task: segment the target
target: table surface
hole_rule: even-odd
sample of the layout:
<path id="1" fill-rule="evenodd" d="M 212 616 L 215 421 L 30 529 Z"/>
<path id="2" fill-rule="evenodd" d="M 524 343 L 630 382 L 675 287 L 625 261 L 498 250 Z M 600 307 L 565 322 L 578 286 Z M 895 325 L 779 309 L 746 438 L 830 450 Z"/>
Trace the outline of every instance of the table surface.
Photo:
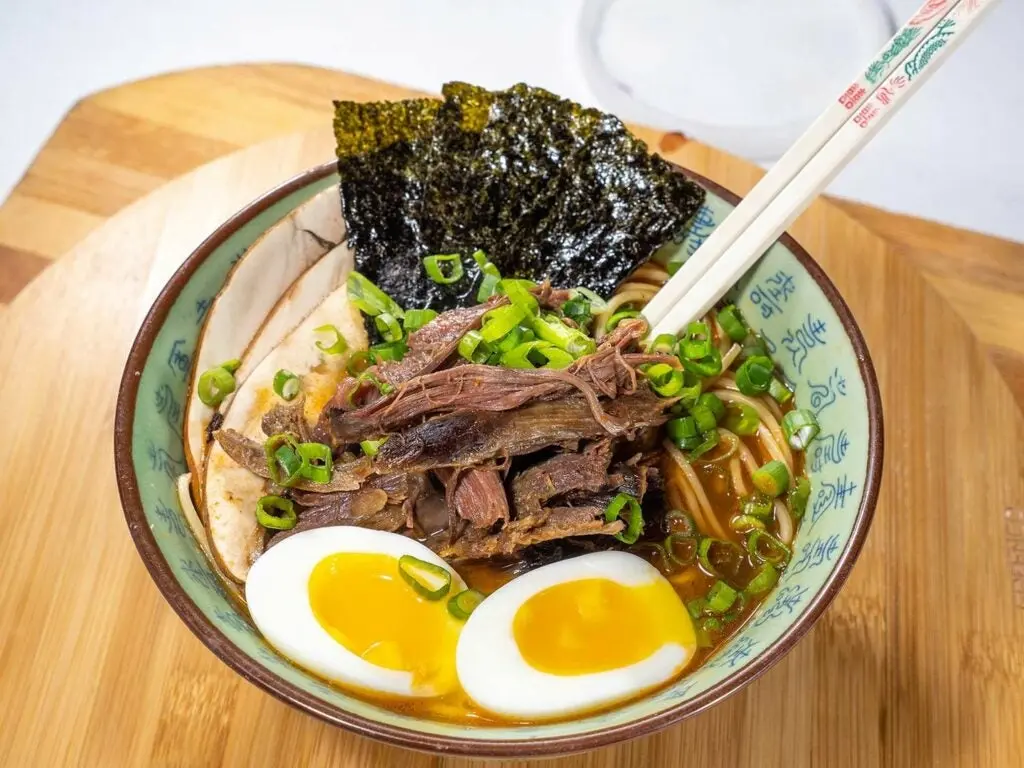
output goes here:
<path id="1" fill-rule="evenodd" d="M 261 190 L 330 154 L 329 98 L 402 98 L 404 89 L 339 73 L 293 66 L 244 66 L 182 72 L 99 93 L 75 106 L 0 212 L 0 311 L 0 402 L 5 406 L 0 453 L 0 508 L 13 511 L 0 533 L 0 627 L 0 764 L 269 765 L 279 761 L 348 765 L 464 765 L 372 744 L 302 716 L 236 678 L 186 631 L 152 586 L 118 517 L 109 448 L 114 387 L 146 296 L 215 223 Z M 684 753 L 709 764 L 756 764 L 772 755 L 796 764 L 1010 764 L 1024 748 L 1024 613 L 1019 606 L 1024 539 L 1014 508 L 1024 505 L 1024 478 L 1020 472 L 1024 429 L 1024 246 L 836 201 L 819 201 L 793 226 L 794 233 L 833 277 L 863 327 L 879 371 L 887 422 L 886 478 L 875 526 L 850 582 L 810 635 L 773 672 L 709 713 L 647 740 L 563 761 L 565 766 L 674 765 Z M 640 130 L 641 136 L 668 157 L 742 193 L 760 177 L 758 169 L 679 136 Z M 238 149 L 253 146 L 174 182 L 168 180 Z"/>

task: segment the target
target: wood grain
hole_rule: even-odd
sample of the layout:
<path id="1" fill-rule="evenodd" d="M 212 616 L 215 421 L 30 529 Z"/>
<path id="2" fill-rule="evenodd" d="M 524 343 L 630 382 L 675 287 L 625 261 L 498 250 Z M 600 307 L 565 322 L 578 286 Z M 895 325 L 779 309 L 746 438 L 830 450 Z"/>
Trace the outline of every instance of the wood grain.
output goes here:
<path id="1" fill-rule="evenodd" d="M 829 272 L 861 324 L 878 370 L 887 424 L 886 471 L 873 531 L 847 586 L 809 635 L 778 665 L 750 687 L 707 713 L 652 737 L 580 756 L 544 762 L 558 768 L 609 768 L 613 766 L 1019 765 L 1024 743 L 1024 613 L 1014 606 L 1005 509 L 1024 507 L 1021 461 L 1024 422 L 1010 392 L 991 360 L 992 345 L 1015 355 L 1021 333 L 991 305 L 1013 295 L 1014 247 L 952 237 L 955 260 L 918 262 L 945 233 L 917 230 L 901 244 L 884 229 L 880 237 L 857 219 L 876 215 L 818 200 L 792 230 Z M 330 154 L 330 137 L 322 125 L 312 132 L 287 136 L 221 159 L 144 197 L 102 224 L 14 299 L 0 320 L 0 401 L 6 409 L 0 432 L 0 509 L 6 511 L 0 537 L 0 765 L 167 766 L 484 766 L 485 762 L 441 758 L 390 748 L 328 727 L 287 707 L 238 678 L 196 640 L 161 599 L 133 548 L 116 500 L 110 441 L 116 384 L 137 323 L 152 291 L 211 228 L 258 193 Z M 700 145 L 670 137 L 664 147 L 672 158 L 741 193 L 756 180 L 757 170 Z M 281 102 L 294 98 L 297 114 L 315 113 L 316 77 L 301 70 L 283 80 L 267 72 L 256 78 L 269 122 Z M 102 205 L 79 209 L 37 179 L 28 206 L 57 206 L 72 216 L 107 217 Z M 146 101 L 120 102 L 108 93 L 106 107 L 140 120 L 161 101 L 153 80 Z M 120 191 L 164 173 L 156 159 L 118 179 Z M 201 127 L 175 97 L 167 100 L 169 115 L 188 133 Z M 220 95 L 251 86 L 226 76 L 210 85 Z M 209 140 L 228 142 L 229 127 L 209 130 Z M 127 148 L 93 158 L 99 170 Z M 203 90 L 185 90 L 202 105 Z M 657 147 L 665 138 L 644 132 Z"/>

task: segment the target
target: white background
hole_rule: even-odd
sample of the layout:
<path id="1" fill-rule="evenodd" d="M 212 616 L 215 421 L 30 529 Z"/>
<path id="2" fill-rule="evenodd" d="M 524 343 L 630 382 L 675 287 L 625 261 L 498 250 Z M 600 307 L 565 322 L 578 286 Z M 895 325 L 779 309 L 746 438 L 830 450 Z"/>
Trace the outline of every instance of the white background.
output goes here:
<path id="1" fill-rule="evenodd" d="M 433 91 L 445 80 L 463 79 L 494 88 L 525 80 L 587 103 L 600 105 L 584 78 L 575 37 L 582 0 L 179 0 L 173 3 L 135 0 L 0 0 L 0 199 L 8 193 L 66 110 L 83 95 L 127 81 L 182 68 L 233 62 L 288 61 L 338 68 Z M 888 208 L 1024 241 L 1024 1 L 1005 0 L 830 188 L 830 192 Z M 626 39 L 618 56 L 643 60 L 648 47 L 643 39 Z M 915 10 L 921 0 L 883 0 L 901 22 Z M 729 65 L 756 71 L 758 60 L 736 49 Z M 680 53 L 678 67 L 689 66 L 685 29 L 674 30 Z M 710 2 L 765 3 L 772 0 L 706 0 Z M 653 77 L 664 77 L 667 91 L 672 75 L 671 69 Z"/>

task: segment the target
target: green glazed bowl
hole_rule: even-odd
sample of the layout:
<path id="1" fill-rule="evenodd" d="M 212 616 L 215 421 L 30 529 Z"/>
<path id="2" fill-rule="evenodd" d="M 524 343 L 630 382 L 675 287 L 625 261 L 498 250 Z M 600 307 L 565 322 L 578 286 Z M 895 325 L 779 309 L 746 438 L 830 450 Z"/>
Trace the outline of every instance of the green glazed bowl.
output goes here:
<path id="1" fill-rule="evenodd" d="M 116 470 L 122 507 L 135 544 L 158 587 L 189 628 L 228 665 L 257 686 L 300 709 L 354 732 L 405 747 L 464 755 L 525 757 L 568 753 L 603 746 L 653 732 L 702 711 L 751 682 L 780 659 L 817 620 L 845 580 L 867 535 L 881 483 L 883 424 L 878 386 L 865 342 L 849 310 L 824 272 L 792 238 L 784 235 L 735 286 L 733 297 L 748 321 L 763 334 L 777 362 L 796 387 L 797 404 L 816 413 L 822 430 L 806 454 L 814 491 L 795 543 L 792 561 L 773 592 L 740 631 L 703 667 L 672 685 L 616 709 L 564 722 L 521 727 L 466 727 L 401 715 L 335 690 L 278 655 L 258 634 L 248 616 L 228 595 L 191 534 L 177 500 L 174 480 L 185 471 L 181 421 L 190 365 L 205 311 L 240 254 L 268 229 L 318 192 L 338 183 L 334 164 L 325 164 L 299 176 L 250 204 L 220 227 L 179 268 L 151 308 L 131 349 L 119 390 L 115 429 Z M 708 180 L 693 176 L 709 193 L 685 237 L 665 248 L 692 253 L 739 200 Z"/>

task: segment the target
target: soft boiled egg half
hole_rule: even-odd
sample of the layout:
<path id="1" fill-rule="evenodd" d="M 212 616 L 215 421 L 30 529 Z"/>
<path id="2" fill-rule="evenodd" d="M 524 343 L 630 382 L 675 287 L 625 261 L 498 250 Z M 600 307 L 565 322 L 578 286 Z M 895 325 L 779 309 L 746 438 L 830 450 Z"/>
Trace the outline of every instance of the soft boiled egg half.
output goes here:
<path id="1" fill-rule="evenodd" d="M 478 706 L 505 718 L 537 720 L 568 716 L 614 704 L 665 683 L 681 672 L 692 658 L 697 646 L 692 621 L 677 593 L 657 569 L 639 557 L 624 552 L 606 551 L 557 562 L 524 574 L 496 590 L 470 615 L 457 644 L 456 665 L 461 687 Z"/>
<path id="2" fill-rule="evenodd" d="M 268 549 L 251 567 L 244 592 L 253 621 L 270 644 L 294 662 L 323 678 L 369 692 L 404 697 L 438 697 L 456 688 L 455 649 L 463 624 L 446 610 L 446 600 L 430 600 L 417 593 L 399 574 L 399 559 L 406 554 L 450 571 L 452 596 L 465 588 L 463 580 L 442 560 L 423 545 L 402 535 L 341 525 L 296 533 Z"/>

